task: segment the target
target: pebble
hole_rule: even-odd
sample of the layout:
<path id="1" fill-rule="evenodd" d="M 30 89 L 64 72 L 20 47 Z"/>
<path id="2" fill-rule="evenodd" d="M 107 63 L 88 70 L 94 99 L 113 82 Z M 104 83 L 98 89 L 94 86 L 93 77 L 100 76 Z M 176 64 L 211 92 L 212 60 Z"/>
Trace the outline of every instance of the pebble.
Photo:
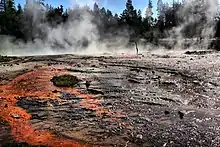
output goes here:
<path id="1" fill-rule="evenodd" d="M 12 117 L 18 119 L 20 118 L 20 115 L 16 114 L 11 114 Z"/>
<path id="2" fill-rule="evenodd" d="M 184 113 L 180 111 L 178 111 L 179 117 L 181 119 L 183 119 L 184 115 Z"/>
<path id="3" fill-rule="evenodd" d="M 139 134 L 136 136 L 136 138 L 141 139 L 143 139 L 143 135 Z"/>
<path id="4" fill-rule="evenodd" d="M 58 93 L 60 91 L 56 90 L 53 90 L 52 93 Z"/>
<path id="5" fill-rule="evenodd" d="M 166 110 L 164 112 L 165 116 L 166 115 L 170 114 L 170 112 Z"/>

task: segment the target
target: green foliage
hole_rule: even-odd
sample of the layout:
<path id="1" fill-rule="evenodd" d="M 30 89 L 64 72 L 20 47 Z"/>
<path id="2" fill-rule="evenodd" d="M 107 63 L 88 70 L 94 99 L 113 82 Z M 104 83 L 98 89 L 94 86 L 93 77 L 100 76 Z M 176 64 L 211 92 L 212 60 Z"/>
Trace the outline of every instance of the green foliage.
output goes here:
<path id="1" fill-rule="evenodd" d="M 153 8 L 152 0 L 149 0 L 148 7 L 149 8 L 153 9 L 151 8 Z"/>
<path id="2" fill-rule="evenodd" d="M 17 9 L 17 15 L 21 15 L 23 12 L 22 8 L 20 4 L 18 4 Z"/>
<path id="3" fill-rule="evenodd" d="M 7 125 L 8 124 L 7 121 L 4 120 L 0 118 L 0 125 Z"/>

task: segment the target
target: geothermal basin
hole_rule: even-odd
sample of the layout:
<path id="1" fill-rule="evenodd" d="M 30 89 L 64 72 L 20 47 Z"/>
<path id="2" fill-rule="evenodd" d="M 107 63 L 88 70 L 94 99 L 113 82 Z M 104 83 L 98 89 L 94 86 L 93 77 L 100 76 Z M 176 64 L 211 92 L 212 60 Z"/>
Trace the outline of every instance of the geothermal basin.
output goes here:
<path id="1" fill-rule="evenodd" d="M 215 147 L 220 146 L 220 56 L 219 52 L 203 52 L 197 51 L 177 54 L 152 54 L 152 53 L 136 56 L 131 56 L 126 54 L 114 56 L 81 56 L 68 54 L 64 55 L 38 56 L 6 57 L 0 56 L 0 146 L 58 146 L 63 147 L 70 146 L 74 147 L 101 146 L 132 147 L 169 146 L 206 146 Z M 55 86 L 51 79 L 55 76 L 61 75 L 71 75 L 79 78 L 79 83 L 74 86 L 61 87 Z"/>

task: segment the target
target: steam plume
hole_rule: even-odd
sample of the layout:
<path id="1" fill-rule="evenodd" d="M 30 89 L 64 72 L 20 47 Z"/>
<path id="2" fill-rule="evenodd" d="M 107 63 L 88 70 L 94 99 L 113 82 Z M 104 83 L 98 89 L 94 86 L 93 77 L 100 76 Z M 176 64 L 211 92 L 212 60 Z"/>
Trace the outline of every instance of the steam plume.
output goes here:
<path id="1" fill-rule="evenodd" d="M 33 18 L 30 26 L 33 27 L 32 34 L 38 38 L 37 36 L 44 34 L 44 39 L 37 39 L 25 43 L 21 41 L 15 41 L 14 37 L 6 36 L 1 36 L 0 44 L 0 54 L 5 55 L 31 55 L 54 54 L 63 54 L 67 53 L 76 54 L 97 54 L 106 52 L 111 53 L 117 53 L 122 52 L 131 53 L 135 53 L 135 48 L 129 48 L 125 45 L 129 42 L 129 33 L 131 30 L 123 29 L 125 30 L 117 30 L 119 35 L 115 36 L 110 36 L 100 43 L 100 37 L 98 31 L 98 26 L 92 21 L 94 16 L 89 13 L 87 8 L 84 3 L 77 0 L 70 2 L 72 6 L 78 4 L 78 7 L 75 7 L 74 10 L 69 10 L 69 18 L 67 22 L 56 27 L 53 27 L 46 23 L 42 23 L 40 20 L 45 17 L 45 11 L 42 11 L 43 8 L 39 5 L 30 0 L 26 7 L 26 17 L 31 17 Z M 180 26 L 174 28 L 170 31 L 168 33 L 170 37 L 168 39 L 172 45 L 174 49 L 178 49 L 182 50 L 184 47 L 185 37 L 183 34 L 184 29 L 188 26 L 193 23 L 198 23 L 202 18 L 206 18 L 201 27 L 193 28 L 202 36 L 203 40 L 199 45 L 206 50 L 210 42 L 210 38 L 212 38 L 214 34 L 214 29 L 215 25 L 214 18 L 217 12 L 217 0 L 185 0 L 183 8 L 178 12 L 178 16 L 184 19 Z M 139 48 L 142 51 L 148 51 L 156 48 L 152 44 L 143 45 L 139 42 Z M 198 43 L 191 41 L 188 47 L 193 49 L 198 48 Z M 93 6 L 95 1 L 89 0 L 87 4 L 89 7 Z M 81 16 L 80 20 L 75 18 L 77 12 Z M 193 11 L 199 12 L 191 15 Z M 85 44 L 84 47 L 80 44 Z M 163 47 L 158 47 L 159 50 Z"/>

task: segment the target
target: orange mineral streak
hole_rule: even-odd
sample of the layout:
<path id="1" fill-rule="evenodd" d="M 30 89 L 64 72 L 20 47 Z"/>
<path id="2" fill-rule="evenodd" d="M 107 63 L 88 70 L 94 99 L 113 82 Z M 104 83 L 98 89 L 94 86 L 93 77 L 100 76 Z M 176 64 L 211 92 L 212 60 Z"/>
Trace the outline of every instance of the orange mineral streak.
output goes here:
<path id="1" fill-rule="evenodd" d="M 0 118 L 8 122 L 12 130 L 12 134 L 16 141 L 21 142 L 25 142 L 31 145 L 44 145 L 54 147 L 86 147 L 86 146 L 70 140 L 57 138 L 56 136 L 46 130 L 37 130 L 33 128 L 29 120 L 31 119 L 31 114 L 29 114 L 23 109 L 15 105 L 17 104 L 19 97 L 28 97 L 44 99 L 59 99 L 60 93 L 52 92 L 55 90 L 60 91 L 64 91 L 75 95 L 79 97 L 83 98 L 79 105 L 88 109 L 95 110 L 98 116 L 104 113 L 112 114 L 106 110 L 99 105 L 101 102 L 100 100 L 96 100 L 92 95 L 83 94 L 76 89 L 72 88 L 56 88 L 50 80 L 53 76 L 58 75 L 65 74 L 68 72 L 63 69 L 44 68 L 36 70 L 26 73 L 16 78 L 12 81 L 7 84 L 0 87 Z"/>

